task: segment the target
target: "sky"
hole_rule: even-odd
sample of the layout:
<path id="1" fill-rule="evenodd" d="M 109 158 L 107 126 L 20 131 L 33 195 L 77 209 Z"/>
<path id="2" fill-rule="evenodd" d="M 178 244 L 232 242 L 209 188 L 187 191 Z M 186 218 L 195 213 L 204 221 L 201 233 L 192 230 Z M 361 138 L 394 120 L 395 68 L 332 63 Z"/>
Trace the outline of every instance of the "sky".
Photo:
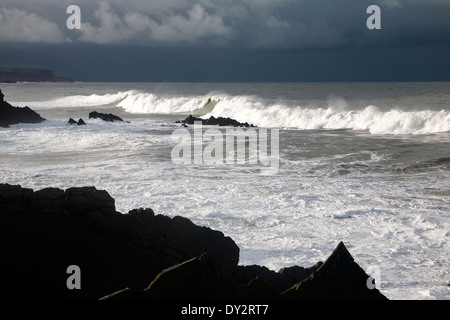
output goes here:
<path id="1" fill-rule="evenodd" d="M 206 0 L 39 0 L 0 0 L 0 67 L 22 67 L 49 68 L 57 75 L 70 77 L 79 81 L 130 81 L 167 82 L 174 81 L 211 82 L 372 81 L 450 81 L 450 0 Z M 80 10 L 79 20 L 73 11 L 66 12 L 70 5 L 76 5 Z M 379 6 L 379 16 L 367 10 L 372 5 Z M 380 25 L 375 29 L 368 28 L 367 21 Z M 75 21 L 80 21 L 79 28 L 68 28 Z"/>

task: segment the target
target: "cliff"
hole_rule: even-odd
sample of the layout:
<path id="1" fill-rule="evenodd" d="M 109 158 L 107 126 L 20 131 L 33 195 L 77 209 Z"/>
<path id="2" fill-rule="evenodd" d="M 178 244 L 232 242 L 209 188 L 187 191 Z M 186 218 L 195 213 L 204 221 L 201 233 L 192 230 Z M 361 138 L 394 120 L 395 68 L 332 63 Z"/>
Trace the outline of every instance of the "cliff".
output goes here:
<path id="1" fill-rule="evenodd" d="M 20 68 L 0 68 L 0 82 L 6 83 L 25 82 L 72 82 L 73 80 L 69 78 L 63 77 L 59 77 L 53 74 L 52 70 L 44 69 Z"/>

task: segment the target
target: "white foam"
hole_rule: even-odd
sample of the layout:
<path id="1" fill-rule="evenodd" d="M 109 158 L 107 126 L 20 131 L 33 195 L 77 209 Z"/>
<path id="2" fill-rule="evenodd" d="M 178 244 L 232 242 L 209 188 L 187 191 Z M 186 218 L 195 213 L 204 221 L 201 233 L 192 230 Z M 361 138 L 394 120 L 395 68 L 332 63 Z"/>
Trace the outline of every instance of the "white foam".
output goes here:
<path id="1" fill-rule="evenodd" d="M 242 122 L 248 122 L 261 127 L 293 128 L 306 130 L 329 129 L 344 129 L 365 130 L 373 134 L 425 134 L 450 131 L 450 112 L 445 110 L 439 111 L 426 110 L 416 111 L 392 110 L 384 111 L 375 106 L 368 106 L 361 110 L 345 110 L 332 106 L 325 108 L 310 108 L 298 106 L 294 107 L 276 103 L 268 105 L 259 100 L 252 97 L 241 96 L 219 101 L 214 110 L 204 117 L 219 116 L 232 118 Z"/>
<path id="2" fill-rule="evenodd" d="M 188 96 L 170 97 L 160 96 L 152 93 L 136 92 L 129 92 L 124 99 L 116 105 L 123 108 L 128 112 L 133 113 L 152 113 L 163 114 L 180 113 L 191 112 L 200 109 L 206 105 L 209 99 L 207 96 L 194 96 L 192 97 Z"/>
<path id="3" fill-rule="evenodd" d="M 28 102 L 14 101 L 10 104 L 21 106 L 29 106 L 30 108 L 43 109 L 49 108 L 84 107 L 104 106 L 105 105 L 115 104 L 126 97 L 131 92 L 120 92 L 114 93 L 101 95 L 97 94 L 85 95 L 74 95 L 56 98 L 51 100 L 41 101 L 26 101 Z"/>

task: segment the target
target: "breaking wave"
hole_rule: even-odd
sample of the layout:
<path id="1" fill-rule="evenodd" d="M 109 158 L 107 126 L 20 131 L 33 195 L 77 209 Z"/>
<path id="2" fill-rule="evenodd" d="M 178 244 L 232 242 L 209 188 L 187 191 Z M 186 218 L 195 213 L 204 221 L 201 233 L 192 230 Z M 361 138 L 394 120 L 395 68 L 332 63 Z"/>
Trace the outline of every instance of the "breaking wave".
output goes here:
<path id="1" fill-rule="evenodd" d="M 317 107 L 301 106 L 297 101 L 282 101 L 266 99 L 256 96 L 232 96 L 220 93 L 212 93 L 205 95 L 183 96 L 166 96 L 134 90 L 126 91 L 101 95 L 97 94 L 67 96 L 48 101 L 17 103 L 39 108 L 117 106 L 131 113 L 160 114 L 191 114 L 204 117 L 229 117 L 241 122 L 248 122 L 260 127 L 310 130 L 331 129 L 348 129 L 368 131 L 372 134 L 426 134 L 450 131 L 450 110 L 415 110 L 393 109 L 385 110 L 373 105 L 356 109 L 349 106 L 342 100 L 330 101 L 326 107 Z"/>

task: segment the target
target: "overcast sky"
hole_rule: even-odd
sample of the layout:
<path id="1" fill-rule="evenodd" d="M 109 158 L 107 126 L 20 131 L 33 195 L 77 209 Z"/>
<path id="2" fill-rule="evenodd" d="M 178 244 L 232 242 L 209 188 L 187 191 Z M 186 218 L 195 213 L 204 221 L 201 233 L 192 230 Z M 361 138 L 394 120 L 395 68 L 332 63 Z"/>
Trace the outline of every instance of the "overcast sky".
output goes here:
<path id="1" fill-rule="evenodd" d="M 450 0 L 180 0 L 39 0 L 0 0 L 0 65 L 10 67 L 37 67 L 50 68 L 58 75 L 71 77 L 83 81 L 450 81 Z M 69 5 L 78 5 L 81 11 L 81 29 L 69 30 L 65 22 L 71 15 L 65 12 Z M 379 5 L 381 12 L 381 29 L 368 30 L 365 22 L 372 14 L 365 12 L 370 5 Z"/>

